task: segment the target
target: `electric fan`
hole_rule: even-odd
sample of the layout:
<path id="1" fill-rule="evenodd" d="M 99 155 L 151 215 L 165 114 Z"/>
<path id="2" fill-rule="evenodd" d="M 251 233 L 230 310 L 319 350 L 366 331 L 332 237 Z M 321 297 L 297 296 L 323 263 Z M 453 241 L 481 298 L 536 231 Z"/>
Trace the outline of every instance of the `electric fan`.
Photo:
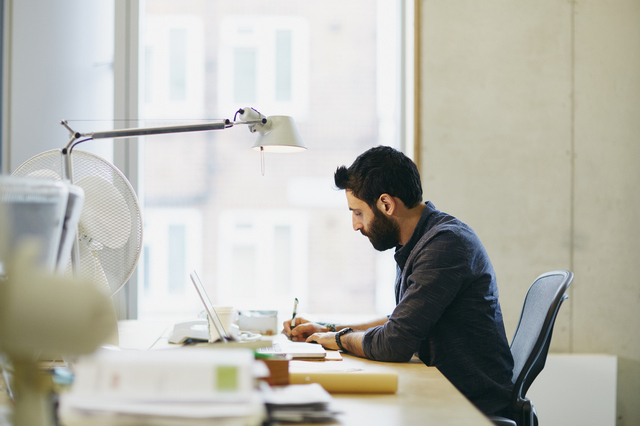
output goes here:
<path id="1" fill-rule="evenodd" d="M 82 150 L 74 150 L 71 158 L 73 174 L 73 183 L 84 189 L 85 199 L 78 225 L 77 245 L 78 249 L 78 259 L 77 272 L 80 277 L 91 280 L 108 296 L 114 295 L 127 281 L 133 273 L 140 255 L 142 243 L 142 222 L 139 204 L 134 191 L 127 179 L 115 166 L 97 155 Z M 28 160 L 15 170 L 14 175 L 64 180 L 64 160 L 60 150 L 50 150 L 37 155 Z M 71 270 L 71 258 L 67 263 L 67 271 Z"/>

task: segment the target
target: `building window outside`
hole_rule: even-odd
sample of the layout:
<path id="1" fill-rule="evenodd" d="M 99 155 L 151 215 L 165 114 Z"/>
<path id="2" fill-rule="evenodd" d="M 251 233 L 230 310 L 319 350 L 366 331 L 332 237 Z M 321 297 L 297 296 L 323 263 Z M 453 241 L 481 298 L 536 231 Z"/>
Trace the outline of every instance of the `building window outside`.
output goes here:
<path id="1" fill-rule="evenodd" d="M 276 76 L 275 85 L 275 90 L 276 94 L 275 99 L 278 102 L 282 102 L 291 101 L 292 97 L 292 55 L 292 30 L 276 30 L 276 47 L 275 51 L 276 67 L 275 72 Z"/>
<path id="2" fill-rule="evenodd" d="M 256 69 L 257 65 L 256 54 L 256 49 L 247 47 L 238 47 L 234 49 L 234 64 L 233 69 L 234 81 L 233 79 L 234 86 L 233 99 L 236 104 L 253 104 L 256 100 L 256 78 L 257 74 Z"/>
<path id="3" fill-rule="evenodd" d="M 294 209 L 283 210 L 259 209 L 227 210 L 220 216 L 218 240 L 219 263 L 217 277 L 218 282 L 216 300 L 224 300 L 233 305 L 240 305 L 254 309 L 265 309 L 265 306 L 277 306 L 284 300 L 291 302 L 294 294 L 302 300 L 306 298 L 308 291 L 308 225 L 306 212 Z"/>
<path id="4" fill-rule="evenodd" d="M 309 110 L 309 86 L 312 82 L 310 67 L 311 44 L 309 33 L 311 23 L 308 18 L 297 16 L 284 16 L 270 13 L 265 15 L 232 15 L 223 17 L 220 21 L 219 34 L 219 54 L 218 109 L 223 110 L 232 109 L 239 105 L 253 102 L 257 105 L 270 105 L 281 115 L 292 115 L 298 120 L 306 118 Z"/>
<path id="5" fill-rule="evenodd" d="M 144 211 L 144 246 L 142 258 L 144 283 L 139 289 L 139 296 L 143 300 L 140 318 L 171 316 L 177 312 L 197 312 L 199 308 L 198 299 L 194 300 L 188 273 L 194 269 L 200 270 L 202 266 L 201 260 L 203 256 L 202 249 L 203 244 L 202 233 L 203 226 L 201 213 L 198 209 L 169 207 L 147 207 Z"/>
<path id="6" fill-rule="evenodd" d="M 171 28 L 169 32 L 169 45 L 170 51 L 169 58 L 170 73 L 169 77 L 170 81 L 170 101 L 182 101 L 186 100 L 186 87 L 187 83 L 186 79 L 187 55 L 187 32 L 186 28 Z"/>
<path id="7" fill-rule="evenodd" d="M 266 115 L 292 115 L 309 150 L 301 154 L 266 155 L 266 175 L 260 173 L 260 154 L 250 149 L 255 139 L 244 127 L 203 133 L 159 136 L 143 141 L 143 201 L 145 220 L 144 284 L 139 289 L 139 318 L 189 318 L 202 308 L 188 280 L 188 271 L 196 268 L 215 304 L 247 309 L 276 309 L 289 312 L 294 296 L 299 298 L 301 311 L 313 314 L 387 314 L 393 303 L 393 276 L 395 269 L 392 251 L 377 253 L 365 237 L 353 231 L 344 193 L 333 188 L 333 173 L 339 165 L 349 165 L 364 150 L 380 144 L 399 146 L 399 128 L 400 51 L 389 50 L 388 34 L 399 34 L 399 10 L 397 1 L 327 1 L 323 6 L 291 0 L 251 3 L 251 8 L 225 1 L 182 1 L 146 0 L 141 20 L 140 117 L 149 125 L 176 119 L 185 125 L 196 119 L 232 119 L 236 110 L 250 105 Z"/>
<path id="8" fill-rule="evenodd" d="M 166 261 L 168 280 L 168 287 L 169 293 L 176 293 L 183 290 L 184 278 L 188 273 L 186 266 L 186 224 L 172 224 L 168 226 L 167 250 L 168 254 Z"/>
<path id="9" fill-rule="evenodd" d="M 148 119 L 173 119 L 178 118 L 201 119 L 204 112 L 205 98 L 204 87 L 206 55 L 204 50 L 205 40 L 205 23 L 203 17 L 196 14 L 186 14 L 182 11 L 174 14 L 159 14 L 149 13 L 143 17 L 140 27 L 142 44 L 140 50 L 140 84 L 142 88 L 141 98 L 141 110 Z M 153 5 L 158 1 L 147 1 L 148 10 L 153 10 Z"/>

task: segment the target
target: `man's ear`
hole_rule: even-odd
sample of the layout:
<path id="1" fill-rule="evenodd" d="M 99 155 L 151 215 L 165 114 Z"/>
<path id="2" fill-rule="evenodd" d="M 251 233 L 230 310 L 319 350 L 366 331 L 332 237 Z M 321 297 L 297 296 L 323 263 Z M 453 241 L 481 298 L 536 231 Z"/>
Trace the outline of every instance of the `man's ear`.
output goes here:
<path id="1" fill-rule="evenodd" d="M 394 212 L 396 208 L 396 202 L 393 197 L 388 194 L 384 193 L 379 198 L 377 202 L 377 207 L 380 211 L 390 217 Z"/>

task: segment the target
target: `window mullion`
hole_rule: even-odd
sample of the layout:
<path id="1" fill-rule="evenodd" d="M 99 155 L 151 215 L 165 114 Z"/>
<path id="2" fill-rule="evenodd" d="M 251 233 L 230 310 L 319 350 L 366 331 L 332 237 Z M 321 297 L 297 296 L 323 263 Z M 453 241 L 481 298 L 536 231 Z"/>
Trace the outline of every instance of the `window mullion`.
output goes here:
<path id="1" fill-rule="evenodd" d="M 138 62 L 140 1 L 136 0 L 114 1 L 115 13 L 114 56 L 114 128 L 137 127 L 139 90 L 138 89 Z M 125 139 L 114 142 L 114 163 L 125 175 L 130 182 L 139 199 L 142 199 L 140 178 L 141 174 L 138 147 L 142 144 L 136 139 Z M 142 267 L 139 263 L 136 271 L 129 280 L 128 284 L 118 293 L 114 297 L 114 302 L 120 319 L 135 319 L 138 315 L 138 283 Z"/>

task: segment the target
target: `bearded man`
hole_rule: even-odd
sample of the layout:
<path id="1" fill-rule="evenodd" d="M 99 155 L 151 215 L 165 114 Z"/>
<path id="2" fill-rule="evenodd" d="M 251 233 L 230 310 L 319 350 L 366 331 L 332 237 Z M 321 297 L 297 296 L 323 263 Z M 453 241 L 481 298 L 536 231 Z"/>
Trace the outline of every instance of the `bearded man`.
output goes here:
<path id="1" fill-rule="evenodd" d="M 338 189 L 345 190 L 348 207 L 352 214 L 353 229 L 368 237 L 375 250 L 383 251 L 394 247 L 397 266 L 395 286 L 396 307 L 390 315 L 365 324 L 328 324 L 312 322 L 297 316 L 295 327 L 291 328 L 291 320 L 285 322 L 283 332 L 296 341 L 318 342 L 328 349 L 338 349 L 373 360 L 391 362 L 407 362 L 415 355 L 426 365 L 436 367 L 472 402 L 487 415 L 506 415 L 511 394 L 513 361 L 504 328 L 495 273 L 486 250 L 473 230 L 459 219 L 438 210 L 430 201 L 423 203 L 420 175 L 414 162 L 402 153 L 390 147 L 379 146 L 362 153 L 349 168 L 339 167 L 333 176 Z"/>

